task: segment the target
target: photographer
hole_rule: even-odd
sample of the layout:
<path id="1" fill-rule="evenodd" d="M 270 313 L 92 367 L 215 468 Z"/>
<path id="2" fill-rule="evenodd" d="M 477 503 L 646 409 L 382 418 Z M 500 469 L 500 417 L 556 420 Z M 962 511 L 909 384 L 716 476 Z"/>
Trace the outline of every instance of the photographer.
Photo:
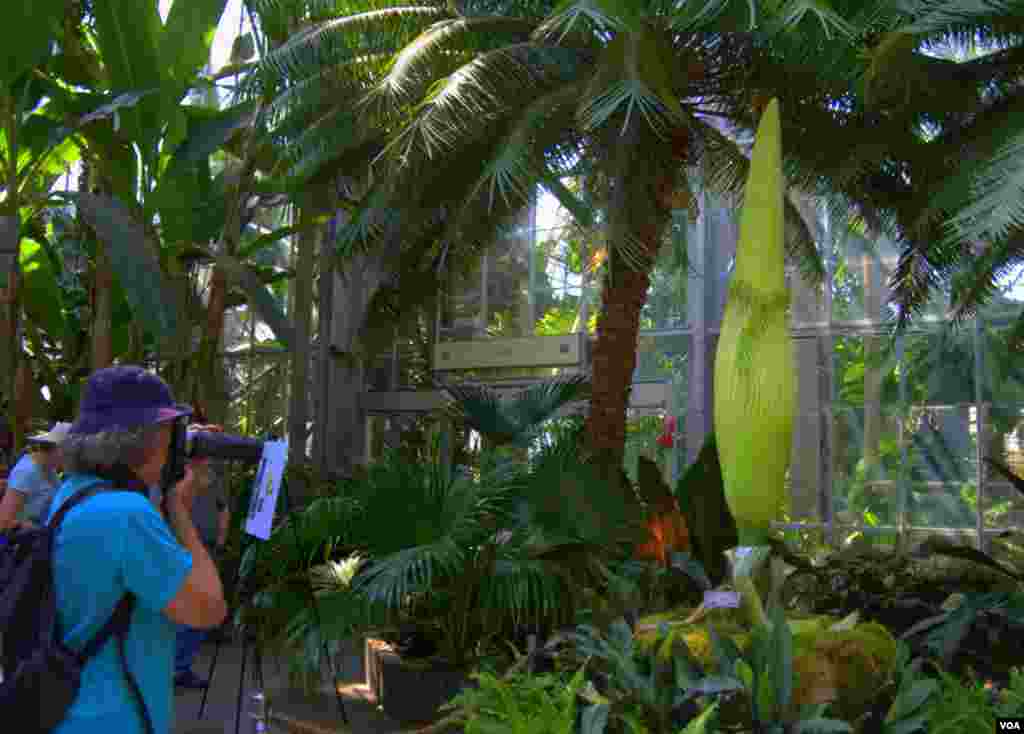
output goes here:
<path id="1" fill-rule="evenodd" d="M 61 467 L 60 445 L 70 429 L 70 423 L 56 423 L 50 431 L 28 438 L 29 450 L 16 464 L 7 478 L 3 498 L 0 502 L 0 533 L 6 532 L 15 526 L 21 517 L 33 524 L 41 524 L 48 512 L 51 501 L 58 485 L 57 473 Z"/>
<path id="2" fill-rule="evenodd" d="M 147 498 L 147 487 L 159 484 L 169 454 L 175 421 L 186 419 L 192 409 L 175 403 L 167 385 L 155 375 L 135 366 L 105 368 L 91 375 L 85 388 L 79 415 L 63 445 L 67 476 L 54 498 L 50 516 L 79 489 L 101 478 L 110 480 L 119 491 L 98 494 L 69 512 L 57 535 L 53 561 L 59 626 L 65 644 L 77 650 L 107 622 L 123 595 L 128 591 L 137 599 L 125 645 L 125 663 L 140 692 L 146 711 L 141 711 L 119 659 L 117 641 L 111 638 L 84 667 L 79 694 L 55 734 L 92 734 L 99 731 L 142 734 L 146 715 L 152 723 L 153 734 L 168 734 L 172 729 L 173 707 L 172 670 L 178 625 L 205 629 L 219 625 L 227 614 L 220 577 L 191 520 L 192 501 L 205 490 L 203 462 L 192 462 L 167 499 L 167 522 Z"/>

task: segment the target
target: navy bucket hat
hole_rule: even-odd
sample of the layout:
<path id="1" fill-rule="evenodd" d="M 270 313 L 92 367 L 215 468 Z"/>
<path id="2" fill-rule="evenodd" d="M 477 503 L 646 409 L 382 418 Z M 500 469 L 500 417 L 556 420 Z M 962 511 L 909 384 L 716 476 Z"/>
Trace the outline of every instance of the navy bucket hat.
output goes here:
<path id="1" fill-rule="evenodd" d="M 81 402 L 78 417 L 70 429 L 71 434 L 93 434 L 108 431 L 131 430 L 164 422 L 192 414 L 190 406 L 175 403 L 169 388 L 163 380 L 156 375 L 140 367 L 134 366 L 117 366 L 99 370 L 92 374 L 88 379 Z"/>

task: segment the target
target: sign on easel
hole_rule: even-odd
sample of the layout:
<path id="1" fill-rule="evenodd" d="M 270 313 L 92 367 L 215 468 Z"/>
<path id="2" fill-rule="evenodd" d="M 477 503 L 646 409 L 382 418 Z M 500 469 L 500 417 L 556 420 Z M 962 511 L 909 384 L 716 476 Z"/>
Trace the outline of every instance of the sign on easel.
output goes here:
<path id="1" fill-rule="evenodd" d="M 287 462 L 288 447 L 287 440 L 282 441 L 269 441 L 264 444 L 263 453 L 254 484 L 245 529 L 248 534 L 263 540 L 269 539 L 284 470 Z"/>

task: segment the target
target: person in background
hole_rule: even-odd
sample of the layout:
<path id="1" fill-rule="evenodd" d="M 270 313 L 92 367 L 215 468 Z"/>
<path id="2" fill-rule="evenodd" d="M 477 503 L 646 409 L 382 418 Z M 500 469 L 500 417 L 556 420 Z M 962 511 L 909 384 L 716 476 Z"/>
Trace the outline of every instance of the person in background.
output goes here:
<path id="1" fill-rule="evenodd" d="M 0 533 L 9 531 L 22 520 L 40 526 L 47 515 L 51 501 L 59 484 L 57 474 L 61 467 L 62 460 L 60 446 L 71 427 L 69 423 L 57 423 L 48 432 L 28 438 L 29 450 L 10 471 L 6 484 L 6 491 L 0 503 Z"/>
<path id="2" fill-rule="evenodd" d="M 208 461 L 210 488 L 195 499 L 192 506 L 192 519 L 198 533 L 214 561 L 218 561 L 227 542 L 230 523 L 230 513 L 225 485 L 224 466 L 222 461 Z M 195 673 L 192 669 L 197 653 L 211 630 L 193 628 L 182 624 L 177 635 L 175 662 L 175 687 L 204 690 L 209 685 L 209 681 Z M 206 425 L 206 417 L 201 408 L 196 408 L 193 417 L 197 422 L 189 426 L 189 431 L 224 432 L 220 425 Z"/>

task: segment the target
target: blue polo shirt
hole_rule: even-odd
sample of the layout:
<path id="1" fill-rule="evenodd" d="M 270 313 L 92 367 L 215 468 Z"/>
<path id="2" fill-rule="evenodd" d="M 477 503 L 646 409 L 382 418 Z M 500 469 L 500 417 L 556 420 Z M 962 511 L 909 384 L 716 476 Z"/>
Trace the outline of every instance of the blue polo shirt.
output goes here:
<path id="1" fill-rule="evenodd" d="M 162 611 L 178 593 L 192 567 L 192 556 L 179 542 L 147 497 L 134 491 L 95 494 L 67 514 L 56 537 L 54 573 L 59 623 L 64 642 L 73 649 L 81 649 L 110 617 L 122 596 L 130 590 L 137 599 L 126 641 L 126 661 L 142 691 L 156 734 L 170 734 L 173 721 L 173 664 L 177 626 Z M 55 734 L 143 734 L 146 730 L 121 668 L 115 637 L 84 667 L 79 695 Z M 97 481 L 97 477 L 74 475 L 67 478 L 56 492 L 50 511 L 51 516 L 75 491 Z"/>

